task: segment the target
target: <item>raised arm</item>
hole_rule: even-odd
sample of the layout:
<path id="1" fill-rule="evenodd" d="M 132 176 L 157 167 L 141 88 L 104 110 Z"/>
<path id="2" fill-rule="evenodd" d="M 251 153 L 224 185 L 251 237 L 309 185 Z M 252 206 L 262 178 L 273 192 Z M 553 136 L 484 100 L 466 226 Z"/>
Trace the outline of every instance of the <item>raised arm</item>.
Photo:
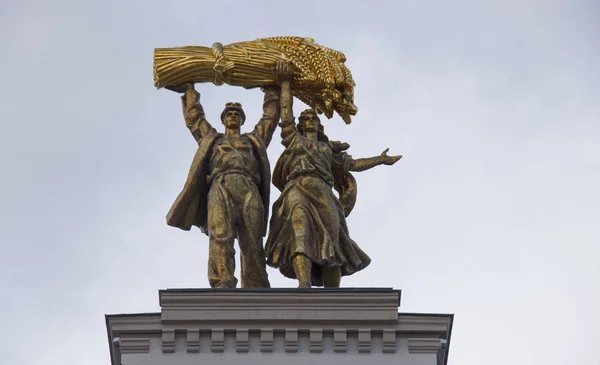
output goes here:
<path id="1" fill-rule="evenodd" d="M 291 88 L 290 84 L 292 78 L 291 71 L 287 74 L 281 73 L 278 82 L 281 87 L 281 121 L 279 124 L 281 128 L 281 132 L 282 144 L 287 147 L 291 142 L 296 131 L 296 128 L 293 115 L 293 97 L 291 93 Z"/>
<path id="2" fill-rule="evenodd" d="M 188 83 L 183 85 L 179 85 L 175 87 L 169 87 L 169 89 L 178 92 L 182 92 L 185 94 L 181 96 L 183 113 L 186 125 L 198 143 L 205 136 L 215 130 L 206 119 L 202 105 L 200 103 L 200 95 L 194 88 L 194 83 Z"/>
<path id="3" fill-rule="evenodd" d="M 350 171 L 354 171 L 358 172 L 367 170 L 379 165 L 392 165 L 402 158 L 402 155 L 394 156 L 388 156 L 387 153 L 390 149 L 388 148 L 383 151 L 381 155 L 375 157 L 358 159 L 354 159 L 350 166 Z"/>
<path id="4" fill-rule="evenodd" d="M 263 114 L 262 117 L 256 125 L 253 132 L 254 134 L 262 139 L 266 146 L 269 145 L 280 117 L 280 88 L 277 86 L 269 86 L 264 88 Z"/>

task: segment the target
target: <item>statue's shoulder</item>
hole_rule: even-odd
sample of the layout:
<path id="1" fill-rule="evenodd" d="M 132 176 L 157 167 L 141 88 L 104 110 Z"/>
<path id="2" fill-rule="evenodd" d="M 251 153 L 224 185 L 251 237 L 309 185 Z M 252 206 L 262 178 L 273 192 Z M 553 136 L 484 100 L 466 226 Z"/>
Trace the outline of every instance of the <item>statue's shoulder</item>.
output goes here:
<path id="1" fill-rule="evenodd" d="M 244 141 L 248 141 L 252 143 L 258 147 L 262 149 L 266 149 L 265 143 L 264 142 L 261 137 L 253 132 L 250 132 L 242 134 L 242 139 L 243 137 Z"/>
<path id="2" fill-rule="evenodd" d="M 224 133 L 219 132 L 214 129 L 210 133 L 203 138 L 203 140 L 205 140 L 209 142 L 213 142 L 220 139 L 224 138 Z"/>

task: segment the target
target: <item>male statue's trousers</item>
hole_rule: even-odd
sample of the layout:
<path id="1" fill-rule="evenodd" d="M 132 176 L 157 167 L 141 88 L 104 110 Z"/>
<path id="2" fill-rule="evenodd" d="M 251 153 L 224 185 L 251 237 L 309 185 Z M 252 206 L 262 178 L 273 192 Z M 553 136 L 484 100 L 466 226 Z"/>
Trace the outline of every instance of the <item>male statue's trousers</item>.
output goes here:
<path id="1" fill-rule="evenodd" d="M 262 232 L 264 216 L 264 209 L 261 196 L 255 183 L 252 178 L 242 173 L 227 173 L 216 177 L 212 183 L 208 195 L 208 218 L 209 252 L 208 275 L 211 288 L 236 288 L 237 280 L 234 275 L 235 267 L 235 257 L 234 240 L 237 234 L 238 243 L 241 253 L 241 288 L 266 288 L 270 287 L 266 270 L 266 262 L 263 245 Z"/>

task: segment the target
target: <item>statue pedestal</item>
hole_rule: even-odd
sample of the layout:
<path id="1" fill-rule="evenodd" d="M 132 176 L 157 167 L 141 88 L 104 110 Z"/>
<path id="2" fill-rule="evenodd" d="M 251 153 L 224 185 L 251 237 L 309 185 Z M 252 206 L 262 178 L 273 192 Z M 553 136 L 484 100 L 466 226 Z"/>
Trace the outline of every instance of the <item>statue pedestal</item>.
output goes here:
<path id="1" fill-rule="evenodd" d="M 172 289 L 159 291 L 161 313 L 107 315 L 106 320 L 110 346 L 112 365 L 172 365 L 227 364 L 261 365 L 265 364 L 306 365 L 322 364 L 335 365 L 363 364 L 430 365 L 445 365 L 447 357 L 453 316 L 440 314 L 399 314 L 400 291 L 386 288 L 338 288 L 334 289 Z"/>

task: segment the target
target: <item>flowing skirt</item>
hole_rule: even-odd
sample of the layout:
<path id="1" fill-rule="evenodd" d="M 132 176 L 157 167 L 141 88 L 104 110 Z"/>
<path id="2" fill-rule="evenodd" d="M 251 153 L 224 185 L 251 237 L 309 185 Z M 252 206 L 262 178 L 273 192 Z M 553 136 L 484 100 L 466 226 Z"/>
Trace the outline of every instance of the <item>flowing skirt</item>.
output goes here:
<path id="1" fill-rule="evenodd" d="M 338 199 L 334 194 L 331 187 L 318 177 L 306 175 L 290 181 L 274 205 L 270 225 L 270 229 L 265 249 L 268 265 L 279 269 L 282 274 L 289 278 L 296 279 L 291 260 L 300 253 L 313 261 L 312 284 L 316 286 L 322 286 L 322 266 L 340 267 L 342 276 L 350 275 L 368 266 L 371 260 L 349 236 L 348 230 L 342 206 Z"/>

